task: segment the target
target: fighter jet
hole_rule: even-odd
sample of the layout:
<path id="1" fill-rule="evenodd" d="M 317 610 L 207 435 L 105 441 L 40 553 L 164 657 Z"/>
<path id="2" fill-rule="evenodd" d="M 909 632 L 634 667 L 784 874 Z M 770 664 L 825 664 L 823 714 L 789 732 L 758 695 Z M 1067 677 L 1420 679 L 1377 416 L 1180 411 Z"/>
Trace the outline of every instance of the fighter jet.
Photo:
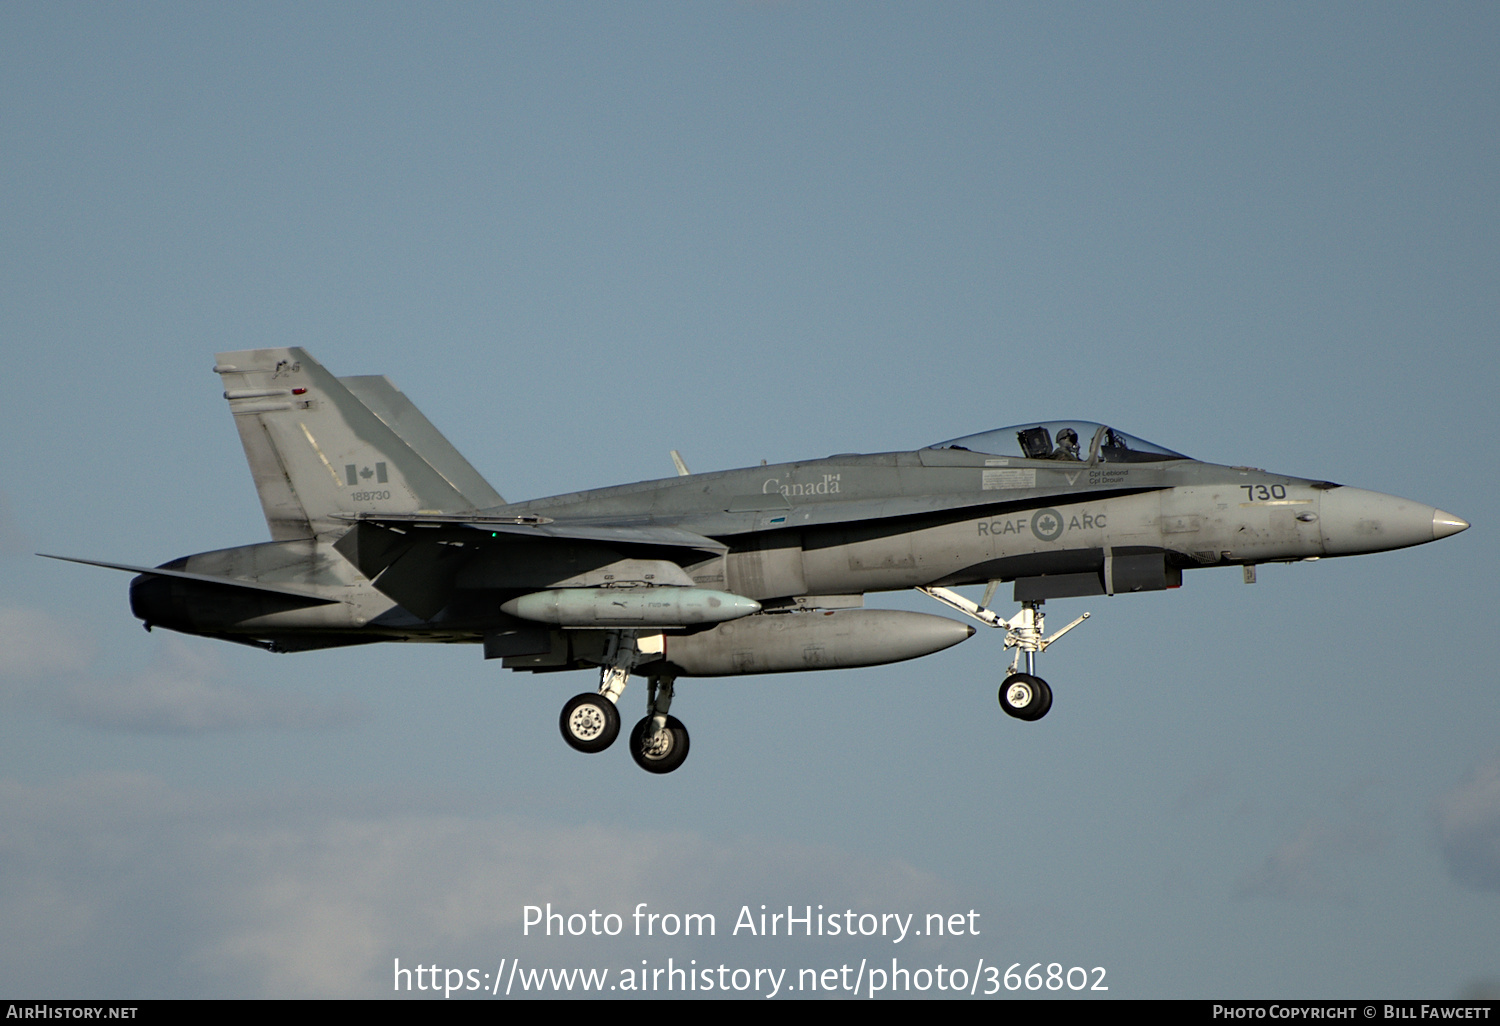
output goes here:
<path id="1" fill-rule="evenodd" d="M 622 728 L 618 704 L 632 674 L 646 679 L 645 714 L 632 729 L 628 745 L 636 764 L 653 773 L 673 772 L 689 754 L 689 732 L 671 712 L 676 679 L 873 666 L 928 655 L 972 637 L 977 627 L 940 615 L 864 608 L 866 594 L 916 589 L 998 632 L 1015 655 L 998 692 L 1003 712 L 1026 722 L 1046 716 L 1054 697 L 1036 672 L 1036 658 L 1089 614 L 1048 636 L 1042 606 L 1049 599 L 1157 591 L 1180 586 L 1185 569 L 1238 566 L 1252 583 L 1257 565 L 1369 553 L 1420 544 L 1464 531 L 1469 523 L 1432 506 L 1333 483 L 1204 463 L 1104 425 L 1080 421 L 1037 422 L 967 435 L 908 452 L 841 456 L 693 475 L 674 451 L 675 477 L 521 502 L 506 502 L 387 378 L 333 376 L 301 348 L 219 353 L 216 364 L 273 540 L 187 556 L 153 567 L 80 559 L 73 561 L 133 572 L 131 608 L 144 625 L 290 652 L 383 641 L 472 642 L 507 669 L 539 673 L 597 669 L 599 686 L 567 701 L 559 718 L 563 739 L 578 752 L 609 749 Z M 1021 609 L 1008 619 L 987 607 L 1004 582 Z M 952 589 L 985 585 L 978 603 Z"/>

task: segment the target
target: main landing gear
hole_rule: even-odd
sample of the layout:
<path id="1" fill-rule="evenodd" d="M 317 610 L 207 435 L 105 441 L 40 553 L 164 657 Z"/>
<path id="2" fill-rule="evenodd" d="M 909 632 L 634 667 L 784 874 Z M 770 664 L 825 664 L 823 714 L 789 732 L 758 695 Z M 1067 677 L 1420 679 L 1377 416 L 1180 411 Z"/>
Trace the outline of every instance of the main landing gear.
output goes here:
<path id="1" fill-rule="evenodd" d="M 603 751 L 612 745 L 620 732 L 621 720 L 615 702 L 601 694 L 585 693 L 574 697 L 563 708 L 560 720 L 560 727 L 565 741 L 578 751 L 590 753 Z"/>
<path id="2" fill-rule="evenodd" d="M 689 738 L 687 730 L 677 718 L 667 714 L 673 694 L 673 679 L 669 676 L 651 677 L 648 682 L 648 715 L 640 720 L 632 730 L 630 741 L 630 753 L 639 767 L 650 772 L 660 774 L 670 773 L 685 761 L 689 748 Z"/>
<path id="3" fill-rule="evenodd" d="M 946 588 L 917 588 L 922 592 L 991 627 L 1006 629 L 1005 648 L 1015 648 L 1016 652 L 1008 672 L 1000 687 L 998 697 L 1002 709 L 1011 716 L 1028 722 L 1044 717 L 1053 705 L 1051 687 L 1035 673 L 1036 656 L 1090 616 L 1087 611 L 1050 637 L 1043 637 L 1045 631 L 1041 600 L 1023 601 L 1021 611 L 1008 621 L 986 607 L 999 582 L 991 582 L 980 604 Z M 1025 670 L 1020 669 L 1024 654 Z"/>
<path id="4" fill-rule="evenodd" d="M 578 751 L 589 753 L 600 752 L 610 747 L 619 735 L 621 724 L 617 703 L 629 679 L 630 670 L 642 658 L 634 631 L 620 631 L 611 633 L 597 693 L 578 694 L 563 707 L 559 728 L 566 743 Z M 632 729 L 629 742 L 632 757 L 641 768 L 656 774 L 670 773 L 683 764 L 689 751 L 689 735 L 681 721 L 668 714 L 674 693 L 674 676 L 662 674 L 648 679 L 647 714 Z"/>

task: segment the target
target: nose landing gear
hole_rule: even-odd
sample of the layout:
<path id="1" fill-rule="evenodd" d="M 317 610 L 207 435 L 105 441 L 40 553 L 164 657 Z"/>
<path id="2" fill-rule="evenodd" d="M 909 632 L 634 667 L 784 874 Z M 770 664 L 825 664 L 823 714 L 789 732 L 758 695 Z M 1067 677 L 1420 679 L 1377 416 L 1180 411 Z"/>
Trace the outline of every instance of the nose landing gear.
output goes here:
<path id="1" fill-rule="evenodd" d="M 1049 711 L 1052 704 L 1052 693 L 1049 685 L 1042 679 L 1026 673 L 1011 673 L 1001 684 L 998 697 L 1002 709 L 1009 715 L 1018 719 L 1030 721 L 1039 719 Z"/>
<path id="2" fill-rule="evenodd" d="M 984 606 L 948 589 L 923 587 L 918 590 L 988 626 L 1007 630 L 1004 647 L 1017 649 L 1008 673 L 999 690 L 999 704 L 1009 716 L 1032 722 L 1045 716 L 1052 706 L 1052 691 L 1047 683 L 1035 675 L 1036 656 L 1092 615 L 1087 611 L 1050 637 L 1043 637 L 1045 630 L 1041 600 L 1023 601 L 1021 610 L 1008 621 Z M 987 603 L 993 595 L 997 582 L 992 582 L 983 599 Z M 1024 654 L 1025 670 L 1020 669 Z"/>

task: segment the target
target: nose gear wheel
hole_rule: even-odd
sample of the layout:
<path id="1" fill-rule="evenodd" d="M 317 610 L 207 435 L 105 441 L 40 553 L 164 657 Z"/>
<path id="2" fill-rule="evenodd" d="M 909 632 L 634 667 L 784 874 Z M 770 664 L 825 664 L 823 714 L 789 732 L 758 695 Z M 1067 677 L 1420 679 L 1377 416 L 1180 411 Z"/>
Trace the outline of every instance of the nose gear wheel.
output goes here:
<path id="1" fill-rule="evenodd" d="M 1052 692 L 1046 682 L 1040 678 L 1026 673 L 1013 673 L 1006 678 L 999 689 L 999 701 L 1002 708 L 1008 715 L 1026 721 L 1032 721 L 1042 718 L 1050 710 L 1052 703 Z"/>
<path id="2" fill-rule="evenodd" d="M 1051 645 L 1091 616 L 1086 612 L 1052 635 L 1046 637 L 1042 600 L 1023 600 L 1020 612 L 1008 621 L 986 607 L 1000 581 L 991 581 L 981 602 L 977 603 L 950 589 L 935 587 L 920 587 L 916 589 L 988 626 L 1006 630 L 1004 646 L 1017 651 L 999 691 L 999 704 L 1008 715 L 1026 721 L 1039 720 L 1051 709 L 1052 693 L 1046 682 L 1035 675 L 1036 657 Z"/>

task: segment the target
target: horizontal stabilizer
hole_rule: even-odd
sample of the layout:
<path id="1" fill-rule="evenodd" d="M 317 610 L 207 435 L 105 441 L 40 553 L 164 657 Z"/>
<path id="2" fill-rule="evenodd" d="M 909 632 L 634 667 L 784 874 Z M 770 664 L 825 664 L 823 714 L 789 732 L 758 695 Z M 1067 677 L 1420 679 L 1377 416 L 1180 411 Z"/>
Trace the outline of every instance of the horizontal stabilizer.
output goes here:
<path id="1" fill-rule="evenodd" d="M 134 573 L 175 578 L 291 597 L 305 600 L 310 604 L 334 604 L 340 601 L 298 589 L 235 578 L 229 578 L 154 567 L 141 566 L 38 553 L 39 556 Z"/>

